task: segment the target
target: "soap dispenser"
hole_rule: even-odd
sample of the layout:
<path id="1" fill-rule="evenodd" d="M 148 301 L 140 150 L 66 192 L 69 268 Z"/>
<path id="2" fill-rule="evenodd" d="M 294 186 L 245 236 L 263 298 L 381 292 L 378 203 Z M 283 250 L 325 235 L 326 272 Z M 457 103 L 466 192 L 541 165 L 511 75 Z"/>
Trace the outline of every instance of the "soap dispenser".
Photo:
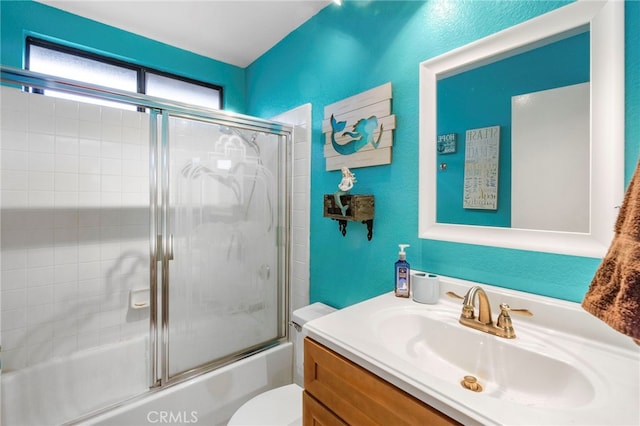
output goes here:
<path id="1" fill-rule="evenodd" d="M 406 255 L 405 248 L 410 246 L 407 244 L 399 244 L 400 250 L 398 254 L 399 258 L 395 265 L 395 297 L 404 297 L 408 298 L 410 295 L 410 266 L 406 259 Z"/>

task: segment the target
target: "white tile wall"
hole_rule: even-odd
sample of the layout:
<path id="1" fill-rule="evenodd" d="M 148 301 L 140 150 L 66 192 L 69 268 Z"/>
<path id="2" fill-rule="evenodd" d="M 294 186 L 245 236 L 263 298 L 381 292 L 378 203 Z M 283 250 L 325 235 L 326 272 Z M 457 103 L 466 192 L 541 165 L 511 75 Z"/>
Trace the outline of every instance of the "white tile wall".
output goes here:
<path id="1" fill-rule="evenodd" d="M 128 290 L 148 286 L 148 118 L 146 114 L 24 93 L 16 89 L 2 87 L 0 114 L 1 265 L 0 321 L 4 371 L 15 370 L 55 356 L 64 356 L 78 350 L 124 339 L 148 332 L 148 310 L 129 310 Z"/>
<path id="2" fill-rule="evenodd" d="M 1 264 L 0 287 L 0 329 L 3 369 L 8 372 L 58 356 L 66 356 L 76 351 L 148 333 L 148 310 L 129 310 L 129 290 L 148 286 L 148 116 L 144 114 L 30 94 L 3 86 L 0 107 L 0 254 Z M 295 124 L 294 155 L 291 309 L 309 304 L 309 216 L 311 105 L 305 105 L 281 116 L 281 120 Z"/>
<path id="3" fill-rule="evenodd" d="M 309 304 L 309 238 L 310 216 L 310 175 L 311 121 L 311 104 L 306 104 L 273 118 L 276 120 L 294 125 L 293 166 L 292 222 L 292 246 L 291 251 L 292 255 L 291 276 L 291 311 Z"/>

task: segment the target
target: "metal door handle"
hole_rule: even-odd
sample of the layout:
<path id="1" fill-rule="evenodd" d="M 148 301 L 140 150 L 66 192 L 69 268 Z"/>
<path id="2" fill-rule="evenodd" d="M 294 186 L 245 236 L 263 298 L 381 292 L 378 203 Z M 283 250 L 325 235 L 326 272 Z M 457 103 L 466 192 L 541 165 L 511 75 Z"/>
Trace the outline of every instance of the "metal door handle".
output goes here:
<path id="1" fill-rule="evenodd" d="M 168 260 L 173 260 L 174 258 L 174 249 L 173 251 L 174 241 L 173 234 L 169 234 L 168 239 L 167 251 L 166 255 Z M 156 241 L 157 247 L 157 253 L 161 253 L 163 258 L 165 254 L 163 248 L 163 240 L 162 235 L 157 235 L 157 243 Z M 161 259 L 160 257 L 159 260 Z"/>

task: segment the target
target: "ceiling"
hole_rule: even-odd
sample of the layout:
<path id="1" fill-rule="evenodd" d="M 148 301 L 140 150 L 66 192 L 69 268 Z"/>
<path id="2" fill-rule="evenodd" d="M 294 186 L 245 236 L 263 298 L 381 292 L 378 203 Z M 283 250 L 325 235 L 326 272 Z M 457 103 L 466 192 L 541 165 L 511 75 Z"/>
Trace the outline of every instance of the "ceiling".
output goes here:
<path id="1" fill-rule="evenodd" d="M 35 0 L 41 3 L 186 50 L 243 68 L 250 64 L 294 30 L 332 2 L 330 0 L 131 0 Z"/>

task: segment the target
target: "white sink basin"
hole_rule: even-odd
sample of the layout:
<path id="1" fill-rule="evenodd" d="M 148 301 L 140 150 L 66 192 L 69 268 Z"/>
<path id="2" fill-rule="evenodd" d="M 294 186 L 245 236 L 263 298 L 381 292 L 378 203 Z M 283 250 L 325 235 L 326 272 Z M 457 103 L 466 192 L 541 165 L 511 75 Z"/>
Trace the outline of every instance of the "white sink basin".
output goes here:
<path id="1" fill-rule="evenodd" d="M 411 310 L 397 308 L 373 315 L 373 328 L 382 345 L 420 370 L 452 383 L 460 383 L 466 375 L 477 379 L 485 395 L 525 405 L 550 408 L 579 407 L 591 401 L 595 394 L 593 385 L 578 369 L 568 362 L 519 346 L 518 341 L 499 338 L 458 324 L 456 319 L 439 312 L 419 308 Z M 539 347 L 546 346 L 541 341 Z"/>
<path id="2" fill-rule="evenodd" d="M 631 340 L 584 311 L 579 304 L 483 285 L 494 309 L 503 302 L 515 307 L 528 308 L 534 315 L 531 319 L 511 315 L 517 338 L 507 339 L 495 336 L 461 325 L 458 321 L 461 311 L 461 302 L 442 296 L 436 305 L 424 305 L 388 293 L 354 305 L 305 324 L 309 336 L 321 343 L 465 425 L 479 424 L 514 425 L 640 425 L 640 349 Z M 440 276 L 441 295 L 450 290 L 461 295 L 477 283 Z M 461 386 L 464 376 L 474 376 L 483 389 L 480 393 Z"/>

